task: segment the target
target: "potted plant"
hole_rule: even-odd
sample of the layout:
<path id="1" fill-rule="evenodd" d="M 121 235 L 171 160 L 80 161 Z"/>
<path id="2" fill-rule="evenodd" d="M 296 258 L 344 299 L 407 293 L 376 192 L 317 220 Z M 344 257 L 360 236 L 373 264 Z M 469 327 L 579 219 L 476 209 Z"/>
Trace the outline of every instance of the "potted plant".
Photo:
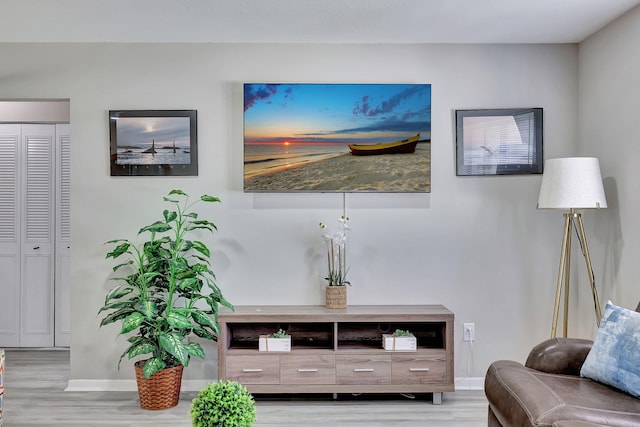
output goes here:
<path id="1" fill-rule="evenodd" d="M 221 381 L 212 383 L 200 390 L 197 396 L 193 399 L 190 410 L 190 414 L 193 427 L 248 427 L 252 426 L 256 418 L 256 413 L 255 402 L 250 392 L 243 386 L 237 382 L 233 381 Z"/>
<path id="2" fill-rule="evenodd" d="M 415 336 L 409 330 L 396 329 L 393 334 L 383 334 L 383 346 L 385 350 L 392 351 L 417 351 L 417 341 Z"/>
<path id="3" fill-rule="evenodd" d="M 268 352 L 287 352 L 291 351 L 291 336 L 282 329 L 280 329 L 276 332 L 272 333 L 268 335 L 261 335 L 259 338 L 259 351 Z"/>
<path id="4" fill-rule="evenodd" d="M 214 223 L 200 218 L 193 208 L 199 202 L 215 203 L 221 201 L 215 197 L 204 195 L 192 203 L 187 194 L 180 190 L 172 190 L 164 199 L 172 208 L 163 210 L 163 219 L 141 228 L 137 235 L 146 235 L 149 240 L 137 245 L 126 239 L 110 240 L 107 244 L 116 246 L 105 256 L 119 262 L 112 270 L 126 275 L 112 279 L 121 282 L 107 293 L 104 305 L 98 313 L 108 312 L 100 322 L 100 327 L 116 322 L 121 322 L 120 335 L 129 334 L 127 347 L 120 357 L 118 367 L 126 355 L 130 360 L 141 355 L 149 358 L 135 363 L 141 406 L 146 409 L 164 409 L 178 404 L 183 366 L 188 366 L 191 356 L 205 358 L 204 349 L 196 342 L 188 342 L 187 338 L 193 335 L 216 342 L 219 331 L 217 315 L 220 304 L 233 309 L 215 282 L 215 276 L 210 264 L 210 250 L 202 241 L 192 240 L 192 234 L 200 230 L 211 232 L 218 229 Z M 161 382 L 167 382 L 166 390 L 156 391 Z"/>
<path id="5" fill-rule="evenodd" d="M 325 288 L 325 305 L 329 308 L 346 308 L 347 304 L 347 300 L 346 285 L 352 285 L 346 279 L 348 269 L 346 266 L 346 233 L 349 228 L 347 223 L 349 218 L 343 215 L 339 220 L 339 231 L 332 233 L 325 231 L 326 225 L 320 222 L 320 227 L 327 245 L 327 257 L 328 275 L 324 278 L 328 282 Z"/>

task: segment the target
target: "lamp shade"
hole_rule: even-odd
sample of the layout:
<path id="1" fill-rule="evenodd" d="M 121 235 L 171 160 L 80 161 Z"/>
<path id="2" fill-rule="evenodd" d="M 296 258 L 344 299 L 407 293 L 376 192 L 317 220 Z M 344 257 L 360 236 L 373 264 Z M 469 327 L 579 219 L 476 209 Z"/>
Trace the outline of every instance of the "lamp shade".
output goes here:
<path id="1" fill-rule="evenodd" d="M 579 209 L 606 208 L 607 206 L 598 159 L 585 157 L 574 157 L 572 158 L 564 158 L 548 159 L 545 163 L 537 208 L 542 209 Z"/>

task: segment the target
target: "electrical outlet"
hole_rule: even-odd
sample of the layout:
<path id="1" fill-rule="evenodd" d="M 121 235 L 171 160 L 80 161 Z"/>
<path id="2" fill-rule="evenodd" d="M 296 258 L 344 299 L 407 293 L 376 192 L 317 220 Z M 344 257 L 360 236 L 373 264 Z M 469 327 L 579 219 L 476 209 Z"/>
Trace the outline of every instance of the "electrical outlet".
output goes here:
<path id="1" fill-rule="evenodd" d="M 463 328 L 464 336 L 463 334 L 464 340 L 464 341 L 473 342 L 476 340 L 475 333 L 475 323 L 464 323 Z"/>

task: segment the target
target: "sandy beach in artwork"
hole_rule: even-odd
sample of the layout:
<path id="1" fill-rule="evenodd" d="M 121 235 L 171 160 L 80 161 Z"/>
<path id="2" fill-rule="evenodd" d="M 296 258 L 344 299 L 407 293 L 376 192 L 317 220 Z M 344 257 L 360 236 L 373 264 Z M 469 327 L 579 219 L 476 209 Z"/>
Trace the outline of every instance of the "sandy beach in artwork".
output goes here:
<path id="1" fill-rule="evenodd" d="M 305 163 L 299 166 L 268 172 L 245 179 L 244 191 L 322 191 L 331 192 L 335 191 L 408 192 L 413 191 L 430 192 L 431 143 L 420 143 L 416 148 L 415 153 L 362 156 L 353 156 L 348 153 L 327 159 Z"/>

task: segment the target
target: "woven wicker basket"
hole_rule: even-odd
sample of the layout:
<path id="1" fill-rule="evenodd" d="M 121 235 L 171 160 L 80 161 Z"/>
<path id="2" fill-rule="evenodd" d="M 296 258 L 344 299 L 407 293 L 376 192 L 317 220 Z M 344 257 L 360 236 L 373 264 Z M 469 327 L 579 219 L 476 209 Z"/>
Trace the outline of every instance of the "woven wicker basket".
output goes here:
<path id="1" fill-rule="evenodd" d="M 327 308 L 338 309 L 347 307 L 347 291 L 346 286 L 326 286 L 325 297 L 325 304 Z"/>
<path id="2" fill-rule="evenodd" d="M 155 373 L 149 378 L 145 378 L 143 372 L 144 361 L 135 362 L 135 368 L 137 384 L 141 408 L 151 410 L 158 410 L 167 409 L 176 406 L 179 400 L 183 370 L 183 365 L 164 369 Z"/>

